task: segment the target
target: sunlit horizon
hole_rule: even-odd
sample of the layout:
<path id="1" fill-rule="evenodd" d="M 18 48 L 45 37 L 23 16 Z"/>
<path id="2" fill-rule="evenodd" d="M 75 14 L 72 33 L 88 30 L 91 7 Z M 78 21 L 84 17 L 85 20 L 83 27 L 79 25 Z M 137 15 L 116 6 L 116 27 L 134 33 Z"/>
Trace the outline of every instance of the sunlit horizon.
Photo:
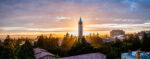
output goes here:
<path id="1" fill-rule="evenodd" d="M 0 2 L 0 16 L 0 35 L 31 35 L 50 34 L 50 33 L 57 34 L 63 34 L 63 35 L 68 32 L 69 32 L 74 35 L 77 36 L 78 32 L 78 22 L 80 17 L 82 18 L 83 22 L 84 35 L 88 35 L 90 33 L 100 33 L 100 35 L 103 35 L 108 34 L 109 36 L 109 32 L 112 30 L 123 30 L 127 33 L 133 33 L 142 31 L 146 30 L 150 30 L 150 16 L 149 18 L 150 12 L 148 7 L 149 5 L 149 3 L 147 3 L 147 0 L 145 2 L 144 0 L 142 1 L 138 0 L 134 1 L 127 0 L 115 1 L 94 0 L 90 1 L 91 0 L 71 1 L 69 0 L 63 1 L 43 0 L 45 1 L 36 0 L 38 1 L 32 0 L 34 1 L 26 0 L 24 1 L 4 1 Z"/>

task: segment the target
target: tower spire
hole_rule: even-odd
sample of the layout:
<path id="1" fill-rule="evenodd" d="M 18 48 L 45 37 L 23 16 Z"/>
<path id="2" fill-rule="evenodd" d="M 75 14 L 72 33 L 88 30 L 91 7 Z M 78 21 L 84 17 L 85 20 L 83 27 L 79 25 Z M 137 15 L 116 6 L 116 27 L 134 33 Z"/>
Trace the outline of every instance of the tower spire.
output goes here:
<path id="1" fill-rule="evenodd" d="M 80 16 L 79 24 L 82 24 L 82 18 Z"/>
<path id="2" fill-rule="evenodd" d="M 77 25 L 79 26 L 78 31 L 78 39 L 81 44 L 82 39 L 83 31 L 83 29 L 82 20 L 80 16 L 79 24 Z"/>

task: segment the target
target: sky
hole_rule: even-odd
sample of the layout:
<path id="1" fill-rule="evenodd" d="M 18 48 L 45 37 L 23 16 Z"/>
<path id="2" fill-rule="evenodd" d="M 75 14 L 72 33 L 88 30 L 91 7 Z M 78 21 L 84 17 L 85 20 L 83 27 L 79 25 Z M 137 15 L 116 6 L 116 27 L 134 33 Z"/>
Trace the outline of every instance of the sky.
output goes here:
<path id="1" fill-rule="evenodd" d="M 49 33 L 64 33 L 69 32 L 73 34 L 77 34 L 78 28 L 78 22 L 80 18 L 81 17 L 83 21 L 84 31 L 85 35 L 91 32 L 110 33 L 108 32 L 114 29 L 119 29 L 124 30 L 127 32 L 135 32 L 145 30 L 149 30 L 150 28 L 150 0 L 0 0 L 0 33 L 3 34 L 26 34 Z"/>

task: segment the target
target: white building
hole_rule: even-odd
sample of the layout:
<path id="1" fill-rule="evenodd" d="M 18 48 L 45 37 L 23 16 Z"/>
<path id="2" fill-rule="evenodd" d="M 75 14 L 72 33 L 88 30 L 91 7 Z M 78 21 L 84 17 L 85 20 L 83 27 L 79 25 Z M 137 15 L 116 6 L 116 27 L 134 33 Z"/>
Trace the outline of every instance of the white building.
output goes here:
<path id="1" fill-rule="evenodd" d="M 132 51 L 130 52 L 122 53 L 121 56 L 122 59 L 124 58 L 129 59 L 136 59 L 137 55 L 137 51 Z M 141 59 L 150 59 L 150 53 L 148 52 L 140 51 L 140 55 Z"/>
<path id="2" fill-rule="evenodd" d="M 54 55 L 50 53 L 46 50 L 39 48 L 34 48 L 34 55 L 36 59 L 55 59 L 55 55 Z"/>

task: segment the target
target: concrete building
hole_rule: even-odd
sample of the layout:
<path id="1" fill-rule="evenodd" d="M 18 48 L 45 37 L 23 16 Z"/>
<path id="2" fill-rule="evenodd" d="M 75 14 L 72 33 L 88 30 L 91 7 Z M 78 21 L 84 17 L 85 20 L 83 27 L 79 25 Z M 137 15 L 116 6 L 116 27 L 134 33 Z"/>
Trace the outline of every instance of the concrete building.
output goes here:
<path id="1" fill-rule="evenodd" d="M 80 39 L 82 39 L 83 31 L 83 25 L 81 17 L 78 24 L 78 36 L 79 42 L 83 41 Z"/>
<path id="2" fill-rule="evenodd" d="M 136 59 L 137 55 L 137 51 L 131 51 L 133 52 L 122 53 L 121 56 L 122 59 L 126 58 L 127 59 Z M 140 55 L 141 59 L 150 59 L 150 53 L 148 52 L 140 51 Z"/>
<path id="3" fill-rule="evenodd" d="M 120 35 L 125 35 L 125 31 L 121 30 L 112 30 L 110 33 L 111 38 L 112 37 L 116 37 Z"/>
<path id="4" fill-rule="evenodd" d="M 74 56 L 67 57 L 61 58 L 59 59 L 106 59 L 106 55 L 99 53 L 88 53 L 90 54 L 85 54 Z"/>
<path id="5" fill-rule="evenodd" d="M 50 53 L 46 50 L 39 48 L 34 48 L 34 55 L 36 59 L 55 59 L 55 55 L 51 53 Z"/>

